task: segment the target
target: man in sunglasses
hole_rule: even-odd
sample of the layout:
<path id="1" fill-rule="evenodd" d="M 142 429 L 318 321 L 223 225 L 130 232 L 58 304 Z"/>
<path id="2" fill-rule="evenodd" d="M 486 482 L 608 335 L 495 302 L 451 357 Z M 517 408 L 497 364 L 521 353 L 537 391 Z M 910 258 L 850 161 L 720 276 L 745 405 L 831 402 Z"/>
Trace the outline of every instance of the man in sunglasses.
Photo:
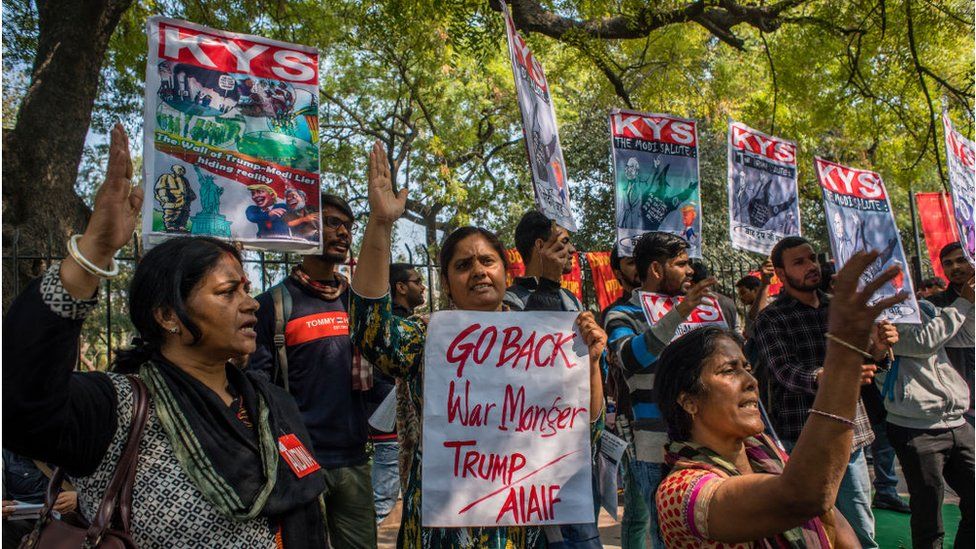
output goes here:
<path id="1" fill-rule="evenodd" d="M 366 394 L 373 382 L 370 365 L 355 358 L 349 335 L 348 307 L 350 294 L 348 281 L 336 268 L 347 260 L 355 227 L 353 213 L 347 202 L 339 196 L 325 193 L 321 197 L 321 218 L 323 249 L 320 254 L 306 255 L 283 282 L 258 296 L 257 350 L 250 356 L 249 367 L 267 374 L 270 379 L 290 392 L 296 400 L 311 438 L 315 456 L 326 476 L 325 504 L 329 539 L 334 547 L 372 548 L 376 546 L 375 513 L 366 451 L 367 435 Z"/>

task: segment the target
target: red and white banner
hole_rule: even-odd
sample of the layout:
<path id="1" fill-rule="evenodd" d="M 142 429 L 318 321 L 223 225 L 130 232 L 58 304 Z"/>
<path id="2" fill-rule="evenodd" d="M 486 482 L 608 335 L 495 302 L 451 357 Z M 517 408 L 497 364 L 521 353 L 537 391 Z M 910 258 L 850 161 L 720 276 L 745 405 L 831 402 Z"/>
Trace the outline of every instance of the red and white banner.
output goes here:
<path id="1" fill-rule="evenodd" d="M 318 129 L 318 52 L 313 48 L 242 34 L 222 31 L 175 19 L 153 17 L 148 20 L 149 51 L 146 76 L 144 135 L 146 199 L 143 208 L 143 234 L 149 247 L 169 237 L 188 234 L 210 236 L 241 242 L 249 247 L 307 253 L 321 249 L 320 191 Z"/>
<path id="2" fill-rule="evenodd" d="M 606 251 L 600 252 L 589 252 L 585 254 L 586 259 L 591 271 L 595 293 L 600 311 L 604 310 L 623 295 L 623 288 L 613 272 L 610 262 L 610 252 Z"/>
<path id="3" fill-rule="evenodd" d="M 573 254 L 572 272 L 563 275 L 561 279 L 561 287 L 568 290 L 574 294 L 579 300 L 583 300 L 582 289 L 582 273 L 578 254 Z M 511 286 L 514 282 L 515 278 L 525 276 L 525 264 L 520 254 L 517 249 L 511 248 L 506 250 L 508 265 L 506 272 L 506 287 Z"/>
<path id="4" fill-rule="evenodd" d="M 944 110 L 942 115 L 945 133 L 947 162 L 955 221 L 958 237 L 968 261 L 973 264 L 976 256 L 976 212 L 974 212 L 974 201 L 976 201 L 976 145 L 971 141 L 955 130 L 949 117 L 948 112 Z"/>
<path id="5" fill-rule="evenodd" d="M 776 242 L 787 236 L 800 235 L 800 214 L 798 200 L 796 146 L 794 142 L 767 135 L 738 122 L 730 121 L 728 137 L 728 194 L 730 239 L 734 248 L 765 254 L 769 254 Z"/>
<path id="6" fill-rule="evenodd" d="M 515 314 L 462 311 L 438 311 L 431 316 L 425 348 L 422 470 L 424 481 L 422 524 L 426 527 L 513 526 L 593 522 L 594 518 L 590 457 L 589 362 L 587 349 L 575 327 L 576 312 L 523 312 Z"/>
<path id="7" fill-rule="evenodd" d="M 729 325 L 717 300 L 711 297 L 705 297 L 700 305 L 692 311 L 687 320 L 679 325 L 675 333 L 675 337 L 701 327 L 712 325 L 721 326 L 727 328 Z M 674 296 L 642 291 L 640 295 L 643 309 L 649 324 L 654 325 L 664 316 L 684 300 L 684 296 Z"/>
<path id="8" fill-rule="evenodd" d="M 815 157 L 815 166 L 823 197 L 831 246 L 837 269 L 841 269 L 856 251 L 880 250 L 880 255 L 873 264 L 869 265 L 862 277 L 862 284 L 873 279 L 893 264 L 901 268 L 901 274 L 879 289 L 869 301 L 873 303 L 904 290 L 909 294 L 908 300 L 886 309 L 881 317 L 895 323 L 919 323 L 920 319 L 913 286 L 906 258 L 885 186 L 880 175 L 871 171 L 852 168 Z"/>
<path id="9" fill-rule="evenodd" d="M 948 281 L 939 259 L 940 250 L 947 244 L 958 241 L 958 226 L 955 220 L 950 196 L 943 192 L 921 192 L 915 194 L 919 218 L 932 269 L 935 275 Z"/>
<path id="10" fill-rule="evenodd" d="M 517 31 L 509 9 L 504 1 L 500 1 L 503 16 L 525 139 L 532 178 L 536 205 L 544 215 L 566 229 L 574 232 L 578 229 L 571 206 L 568 178 L 558 133 L 558 127 L 552 102 L 551 92 L 542 66 Z"/>

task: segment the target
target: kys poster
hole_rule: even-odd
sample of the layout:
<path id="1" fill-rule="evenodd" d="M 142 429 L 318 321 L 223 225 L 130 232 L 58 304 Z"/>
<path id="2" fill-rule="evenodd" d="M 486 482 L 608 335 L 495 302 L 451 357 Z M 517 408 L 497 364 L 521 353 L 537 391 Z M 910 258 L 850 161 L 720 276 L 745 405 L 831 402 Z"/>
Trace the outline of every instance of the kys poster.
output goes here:
<path id="1" fill-rule="evenodd" d="M 178 20 L 154 17 L 148 21 L 149 53 L 146 77 L 145 124 L 145 173 L 146 197 L 143 210 L 143 233 L 150 247 L 173 235 L 200 235 L 238 241 L 252 248 L 312 252 L 321 248 L 318 122 L 318 55 L 315 49 L 252 36 L 221 31 Z"/>
<path id="2" fill-rule="evenodd" d="M 688 255 L 692 257 L 701 257 L 701 204 L 699 196 L 699 169 L 696 121 L 663 114 L 650 114 L 614 109 L 610 115 L 610 128 L 614 171 L 617 238 L 621 257 L 632 257 L 635 240 L 648 231 L 662 231 L 677 234 L 689 243 Z"/>
<path id="3" fill-rule="evenodd" d="M 878 250 L 881 254 L 865 271 L 861 278 L 861 285 L 875 278 L 891 266 L 898 266 L 900 270 L 897 276 L 881 287 L 869 301 L 870 305 L 902 291 L 908 292 L 908 299 L 885 310 L 880 317 L 895 323 L 919 323 L 920 319 L 914 290 L 906 259 L 885 186 L 879 174 L 870 171 L 854 169 L 815 157 L 817 176 L 822 191 L 830 241 L 837 270 L 841 269 L 853 254 L 860 251 Z"/>
<path id="4" fill-rule="evenodd" d="M 577 225 L 572 211 L 566 170 L 559 139 L 556 119 L 549 87 L 543 68 L 516 29 L 507 5 L 501 1 L 502 13 L 505 22 L 510 56 L 532 177 L 536 205 L 544 215 L 569 231 L 577 231 Z"/>
<path id="5" fill-rule="evenodd" d="M 730 122 L 728 137 L 728 186 L 730 225 L 730 238 L 734 248 L 765 254 L 769 254 L 776 243 L 783 237 L 800 234 L 800 215 L 798 201 L 796 143 L 767 135 L 738 122 Z"/>
<path id="6" fill-rule="evenodd" d="M 974 212 L 974 201 L 976 197 L 976 147 L 974 143 L 955 130 L 947 112 L 943 110 L 943 118 L 946 144 L 947 162 L 952 195 L 952 202 L 959 239 L 965 254 L 970 263 L 974 263 L 976 252 L 976 216 Z"/>

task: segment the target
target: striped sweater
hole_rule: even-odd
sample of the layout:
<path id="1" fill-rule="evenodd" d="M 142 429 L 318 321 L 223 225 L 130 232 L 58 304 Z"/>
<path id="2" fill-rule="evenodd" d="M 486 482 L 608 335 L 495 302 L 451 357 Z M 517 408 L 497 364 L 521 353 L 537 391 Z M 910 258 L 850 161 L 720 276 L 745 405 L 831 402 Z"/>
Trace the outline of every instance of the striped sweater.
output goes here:
<path id="1" fill-rule="evenodd" d="M 664 463 L 664 445 L 668 442 L 667 429 L 655 399 L 653 389 L 655 374 L 662 365 L 656 359 L 674 337 L 678 326 L 686 320 L 675 308 L 663 316 L 657 324 L 650 326 L 643 311 L 640 301 L 640 290 L 636 289 L 628 302 L 608 307 L 604 317 L 604 328 L 607 333 L 612 365 L 622 371 L 628 387 L 633 410 L 633 425 L 634 443 L 637 460 L 654 463 Z M 719 302 L 730 328 L 736 330 L 736 312 L 723 301 Z"/>

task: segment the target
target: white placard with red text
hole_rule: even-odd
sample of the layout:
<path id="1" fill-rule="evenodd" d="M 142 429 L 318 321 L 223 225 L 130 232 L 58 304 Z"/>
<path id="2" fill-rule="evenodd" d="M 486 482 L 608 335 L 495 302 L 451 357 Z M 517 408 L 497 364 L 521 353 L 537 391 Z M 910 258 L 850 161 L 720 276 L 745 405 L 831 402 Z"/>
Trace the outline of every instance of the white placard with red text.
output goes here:
<path id="1" fill-rule="evenodd" d="M 321 249 L 318 107 L 318 53 L 314 48 L 214 29 L 180 20 L 152 16 L 146 25 L 149 41 L 145 88 L 144 143 L 145 199 L 143 209 L 143 234 L 148 247 L 174 236 L 189 235 L 209 236 L 239 242 L 253 248 L 311 253 Z"/>
<path id="2" fill-rule="evenodd" d="M 976 256 L 976 212 L 973 205 L 976 200 L 976 145 L 964 136 L 955 130 L 946 110 L 942 114 L 945 134 L 947 161 L 954 214 L 960 243 L 969 262 L 973 263 Z"/>
<path id="3" fill-rule="evenodd" d="M 687 319 L 678 326 L 674 335 L 675 338 L 695 329 L 706 326 L 717 326 L 728 328 L 729 326 L 722 309 L 715 298 L 706 296 L 700 305 L 693 310 Z M 686 296 L 674 296 L 642 291 L 640 296 L 645 317 L 651 325 L 655 325 L 664 316 L 684 300 Z"/>
<path id="4" fill-rule="evenodd" d="M 574 325 L 578 313 L 548 312 L 493 313 L 462 311 L 442 311 L 432 314 L 425 347 L 424 375 L 422 524 L 426 527 L 461 527 L 594 522 L 590 456 L 589 363 L 587 349 Z"/>
<path id="5" fill-rule="evenodd" d="M 894 323 L 919 323 L 920 319 L 911 277 L 908 270 L 908 265 L 884 183 L 880 175 L 871 171 L 852 168 L 815 157 L 815 167 L 822 192 L 829 236 L 836 267 L 838 272 L 854 253 L 860 251 L 878 250 L 881 254 L 865 271 L 861 278 L 861 285 L 873 279 L 890 266 L 897 265 L 900 269 L 900 273 L 876 292 L 868 303 L 872 303 L 905 290 L 909 297 L 906 301 L 888 308 L 882 313 L 881 317 Z"/>
<path id="6" fill-rule="evenodd" d="M 765 254 L 769 254 L 776 242 L 787 236 L 800 235 L 800 216 L 797 187 L 797 173 L 796 146 L 794 142 L 767 135 L 738 122 L 730 121 L 728 137 L 728 193 L 730 237 L 733 248 Z"/>
<path id="7" fill-rule="evenodd" d="M 550 89 L 542 66 L 517 30 L 506 2 L 500 1 L 505 24 L 510 56 L 532 177 L 536 205 L 545 216 L 570 231 L 577 231 L 577 225 L 571 206 L 568 178 L 559 138 L 556 118 Z"/>

